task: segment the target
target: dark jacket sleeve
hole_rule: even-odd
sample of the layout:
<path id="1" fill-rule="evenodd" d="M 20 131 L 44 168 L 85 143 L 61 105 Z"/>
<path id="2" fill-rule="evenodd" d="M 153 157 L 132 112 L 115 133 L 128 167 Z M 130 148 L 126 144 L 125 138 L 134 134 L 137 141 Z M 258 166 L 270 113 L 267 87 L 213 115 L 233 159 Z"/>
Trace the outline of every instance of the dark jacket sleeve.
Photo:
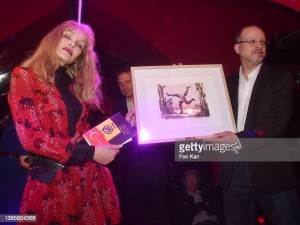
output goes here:
<path id="1" fill-rule="evenodd" d="M 250 138 L 254 137 L 265 138 L 274 138 L 281 137 L 285 133 L 293 112 L 293 78 L 291 74 L 273 69 L 269 67 L 262 67 L 261 72 L 257 78 L 256 82 L 253 88 L 245 125 L 245 130 L 236 134 L 241 138 L 245 137 Z"/>
<path id="2" fill-rule="evenodd" d="M 77 143 L 74 147 L 69 159 L 67 163 L 67 165 L 74 165 L 79 164 L 86 161 L 91 160 L 92 160 L 94 156 L 95 148 L 94 146 L 89 146 L 85 140 L 80 141 L 82 142 Z"/>

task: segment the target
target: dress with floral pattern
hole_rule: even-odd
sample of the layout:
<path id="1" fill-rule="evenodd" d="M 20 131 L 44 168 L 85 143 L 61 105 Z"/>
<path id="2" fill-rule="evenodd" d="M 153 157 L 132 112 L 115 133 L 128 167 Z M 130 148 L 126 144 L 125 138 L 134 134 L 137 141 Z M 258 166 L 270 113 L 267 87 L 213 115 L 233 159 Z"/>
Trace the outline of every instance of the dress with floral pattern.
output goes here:
<path id="1" fill-rule="evenodd" d="M 91 157 L 87 157 L 76 164 L 67 165 L 74 152 L 75 147 L 83 138 L 83 133 L 87 131 L 90 127 L 87 121 L 88 116 L 88 112 L 85 104 L 81 102 L 82 110 L 76 125 L 74 135 L 69 136 L 68 111 L 66 105 L 56 85 L 42 82 L 37 78 L 32 70 L 28 68 L 16 67 L 11 74 L 11 84 L 8 99 L 18 135 L 19 138 L 24 148 L 31 153 L 52 159 L 66 166 L 61 169 L 57 172 L 53 181 L 49 184 L 39 181 L 29 176 L 23 195 L 20 214 L 37 214 L 37 223 L 31 224 L 48 225 L 94 225 L 117 224 L 120 222 L 120 213 L 118 200 L 111 175 L 108 169 L 104 166 L 93 161 Z M 28 225 L 31 223 L 23 223 Z"/>

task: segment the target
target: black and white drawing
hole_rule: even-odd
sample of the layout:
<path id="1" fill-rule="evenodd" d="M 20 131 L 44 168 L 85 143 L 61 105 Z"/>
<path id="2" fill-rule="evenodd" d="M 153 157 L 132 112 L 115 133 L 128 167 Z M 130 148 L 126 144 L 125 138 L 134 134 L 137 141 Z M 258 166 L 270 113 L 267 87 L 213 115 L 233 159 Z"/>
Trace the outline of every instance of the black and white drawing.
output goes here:
<path id="1" fill-rule="evenodd" d="M 166 142 L 175 141 L 192 137 L 203 138 L 225 130 L 236 132 L 236 128 L 227 89 L 225 78 L 223 71 L 222 65 L 218 64 L 210 65 L 190 65 L 131 67 L 135 103 L 138 138 L 138 143 L 141 144 Z"/>
<path id="2" fill-rule="evenodd" d="M 162 118 L 169 119 L 173 119 L 191 117 L 209 117 L 210 115 L 208 105 L 205 98 L 207 96 L 204 92 L 204 87 L 203 83 L 198 82 L 191 85 L 186 86 L 182 85 L 171 86 L 159 84 L 158 85 L 159 104 Z"/>

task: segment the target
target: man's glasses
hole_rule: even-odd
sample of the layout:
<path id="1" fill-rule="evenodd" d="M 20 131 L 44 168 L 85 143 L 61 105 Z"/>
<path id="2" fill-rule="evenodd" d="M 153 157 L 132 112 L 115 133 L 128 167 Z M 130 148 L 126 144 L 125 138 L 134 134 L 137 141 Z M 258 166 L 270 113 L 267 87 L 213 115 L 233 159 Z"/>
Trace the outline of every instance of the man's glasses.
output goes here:
<path id="1" fill-rule="evenodd" d="M 236 42 L 236 44 L 239 44 L 246 43 L 252 46 L 254 46 L 258 43 L 260 43 L 260 45 L 265 46 L 268 44 L 268 41 L 258 40 L 247 40 L 249 41 L 244 41 Z"/>

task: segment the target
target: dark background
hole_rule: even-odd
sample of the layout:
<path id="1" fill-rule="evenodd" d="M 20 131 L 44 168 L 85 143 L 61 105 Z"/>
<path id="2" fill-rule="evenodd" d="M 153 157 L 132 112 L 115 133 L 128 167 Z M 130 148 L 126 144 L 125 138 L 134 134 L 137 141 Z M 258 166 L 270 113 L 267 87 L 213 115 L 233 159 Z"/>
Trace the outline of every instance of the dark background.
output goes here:
<path id="1" fill-rule="evenodd" d="M 296 75 L 300 72 L 300 12 L 268 0 L 131 0 L 83 0 L 83 8 L 82 21 L 91 25 L 95 31 L 96 39 L 96 46 L 101 62 L 106 100 L 103 109 L 110 113 L 111 105 L 118 96 L 119 92 L 114 82 L 113 74 L 115 69 L 121 65 L 128 62 L 137 66 L 181 64 L 223 64 L 225 75 L 231 73 L 237 69 L 239 65 L 238 59 L 233 50 L 233 40 L 236 30 L 245 25 L 257 24 L 265 30 L 270 42 L 267 62 L 291 71 Z M 67 19 L 77 19 L 77 0 L 10 0 L 1 2 L 0 7 L 0 74 L 8 72 L 25 58 L 27 54 L 34 50 L 42 36 L 47 33 L 58 24 Z M 0 102 L 1 106 L 0 113 L 1 119 L 7 110 L 5 103 L 6 96 L 1 95 L 8 90 L 8 79 L 1 75 L 0 83 L 1 97 Z M 300 5 L 296 0 L 295 6 Z"/>
<path id="2" fill-rule="evenodd" d="M 293 137 L 300 137 L 299 101 L 300 95 L 300 12 L 296 10 L 268 0 L 83 0 L 83 7 L 82 22 L 89 24 L 94 30 L 96 37 L 96 50 L 99 56 L 103 79 L 103 89 L 105 96 L 105 101 L 103 108 L 106 113 L 111 114 L 111 107 L 120 95 L 114 76 L 115 70 L 125 64 L 139 66 L 183 64 L 187 65 L 198 64 L 222 64 L 225 75 L 229 74 L 237 70 L 239 66 L 239 60 L 233 49 L 235 32 L 243 26 L 255 24 L 261 27 L 265 31 L 269 41 L 268 52 L 266 60 L 269 64 L 286 69 L 295 75 L 295 113 L 289 129 L 289 135 Z M 23 60 L 29 53 L 35 49 L 40 39 L 54 27 L 67 19 L 77 19 L 77 0 L 8 0 L 0 2 L 0 130 L 5 127 L 5 117 L 9 112 L 6 96 L 9 86 L 9 75 L 11 70 Z M 187 163 L 183 168 L 195 168 L 199 171 L 204 171 L 203 175 L 205 180 L 217 184 L 217 179 L 214 175 L 215 167 L 208 163 L 204 164 Z M 8 166 L 2 163 L 3 172 L 14 182 L 21 173 L 26 173 L 19 165 L 18 161 L 14 159 L 14 165 L 10 162 Z M 6 200 L 4 205 L 5 209 L 9 209 L 8 201 L 12 203 L 11 210 L 17 210 L 22 190 L 22 184 L 19 189 L 11 189 L 17 193 L 10 194 L 9 190 L 1 191 L 11 200 Z M 179 166 L 172 161 L 169 172 L 170 186 L 175 189 L 180 181 L 180 172 L 175 168 Z M 300 0 L 294 0 L 295 7 L 300 11 Z M 283 2 L 291 2 L 287 0 L 275 0 Z M 19 198 L 14 200 L 11 196 L 16 196 Z M 20 182 L 26 182 L 18 178 Z M 6 162 L 3 157 L 2 161 Z M 6 212 L 1 209 L 2 213 Z"/>

